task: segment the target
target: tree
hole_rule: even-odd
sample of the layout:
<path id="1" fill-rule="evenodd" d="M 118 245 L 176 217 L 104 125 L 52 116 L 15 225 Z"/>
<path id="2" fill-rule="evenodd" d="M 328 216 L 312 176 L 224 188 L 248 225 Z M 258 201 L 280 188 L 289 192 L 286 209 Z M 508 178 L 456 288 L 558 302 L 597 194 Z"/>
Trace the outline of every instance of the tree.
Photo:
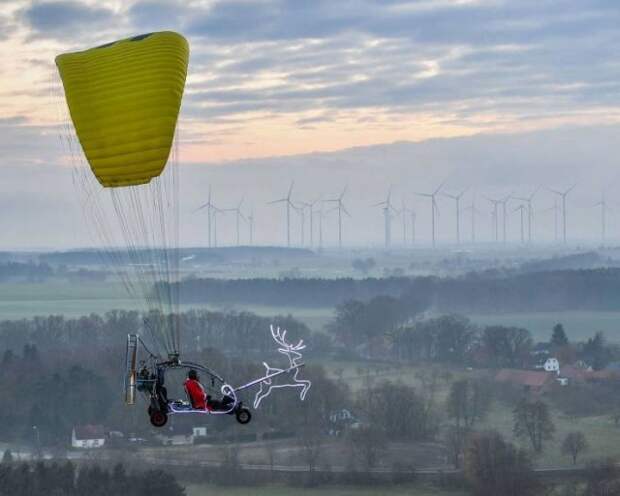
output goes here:
<path id="1" fill-rule="evenodd" d="M 14 459 L 13 455 L 10 449 L 6 449 L 2 457 L 2 463 L 5 464 L 12 463 Z"/>
<path id="2" fill-rule="evenodd" d="M 460 468 L 461 460 L 464 451 L 466 438 L 466 434 L 465 430 L 451 425 L 446 432 L 444 438 L 445 443 L 455 468 Z"/>
<path id="3" fill-rule="evenodd" d="M 315 426 L 307 425 L 302 428 L 298 439 L 301 450 L 301 455 L 303 460 L 308 466 L 308 470 L 311 474 L 314 472 L 320 457 L 322 450 L 322 438 L 321 431 Z"/>
<path id="4" fill-rule="evenodd" d="M 535 453 L 541 453 L 543 449 L 543 441 L 552 439 L 555 429 L 554 425 L 551 419 L 548 407 L 545 403 L 539 400 L 532 402 L 525 398 L 518 402 L 513 411 L 514 427 L 513 429 L 515 437 L 529 441 Z"/>
<path id="5" fill-rule="evenodd" d="M 486 415 L 490 406 L 491 399 L 489 389 L 480 381 L 463 379 L 452 383 L 447 400 L 447 408 L 448 414 L 454 421 L 457 429 L 471 429 L 478 420 L 482 420 Z"/>
<path id="6" fill-rule="evenodd" d="M 587 362 L 596 370 L 603 369 L 611 360 L 611 350 L 607 347 L 605 338 L 603 332 L 597 332 L 594 337 L 588 339 L 583 348 L 582 353 L 583 359 Z"/>
<path id="7" fill-rule="evenodd" d="M 588 449 L 588 445 L 587 441 L 583 432 L 571 432 L 566 435 L 563 441 L 561 448 L 562 454 L 568 455 L 572 457 L 573 465 L 576 465 L 578 455 Z"/>
<path id="8" fill-rule="evenodd" d="M 351 430 L 349 436 L 349 442 L 355 456 L 362 465 L 363 470 L 369 471 L 375 467 L 386 448 L 386 443 L 384 433 L 378 428 L 372 425 L 368 425 Z"/>
<path id="9" fill-rule="evenodd" d="M 481 337 L 482 350 L 486 356 L 488 363 L 495 367 L 522 367 L 529 359 L 533 341 L 531 334 L 528 330 L 515 327 L 493 326 L 487 326 L 483 331 Z"/>
<path id="10" fill-rule="evenodd" d="M 352 267 L 356 270 L 361 272 L 365 275 L 376 266 L 376 262 L 374 258 L 370 257 L 365 259 L 354 259 L 352 263 Z"/>
<path id="11" fill-rule="evenodd" d="M 505 441 L 498 432 L 487 432 L 473 435 L 469 438 L 465 452 L 465 476 L 472 486 L 476 496 L 529 496 L 536 493 L 537 487 L 530 460 L 524 450 L 517 449 L 514 445 Z"/>
<path id="12" fill-rule="evenodd" d="M 562 324 L 558 322 L 553 328 L 550 344 L 554 347 L 558 347 L 559 348 L 565 346 L 569 344 L 569 342 Z"/>
<path id="13" fill-rule="evenodd" d="M 611 496 L 620 494 L 620 469 L 614 459 L 608 459 L 591 464 L 586 470 L 585 476 L 586 484 L 585 490 L 582 496 Z"/>

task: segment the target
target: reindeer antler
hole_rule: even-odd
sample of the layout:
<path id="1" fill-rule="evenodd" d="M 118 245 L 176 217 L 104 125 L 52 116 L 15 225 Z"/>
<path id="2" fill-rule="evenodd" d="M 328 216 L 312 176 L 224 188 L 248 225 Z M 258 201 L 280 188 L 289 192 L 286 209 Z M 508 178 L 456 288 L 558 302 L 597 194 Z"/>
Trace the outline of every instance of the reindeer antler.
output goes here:
<path id="1" fill-rule="evenodd" d="M 281 331 L 279 325 L 275 330 L 273 325 L 271 325 L 270 328 L 272 336 L 275 342 L 279 345 L 284 348 L 283 351 L 296 351 L 301 350 L 305 348 L 305 346 L 302 339 L 295 345 L 286 342 L 286 330 Z"/>

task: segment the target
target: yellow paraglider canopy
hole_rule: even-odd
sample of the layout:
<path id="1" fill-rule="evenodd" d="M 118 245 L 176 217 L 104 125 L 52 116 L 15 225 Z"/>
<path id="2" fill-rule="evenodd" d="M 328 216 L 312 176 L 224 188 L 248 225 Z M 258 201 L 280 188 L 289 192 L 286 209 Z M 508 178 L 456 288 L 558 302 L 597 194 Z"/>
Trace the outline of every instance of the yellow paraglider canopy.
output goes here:
<path id="1" fill-rule="evenodd" d="M 148 183 L 162 173 L 170 153 L 185 84 L 189 53 L 189 47 L 186 38 L 175 32 L 157 32 L 134 37 L 83 51 L 59 55 L 56 60 L 70 113 L 80 143 L 92 170 L 100 183 L 105 187 L 131 186 Z"/>

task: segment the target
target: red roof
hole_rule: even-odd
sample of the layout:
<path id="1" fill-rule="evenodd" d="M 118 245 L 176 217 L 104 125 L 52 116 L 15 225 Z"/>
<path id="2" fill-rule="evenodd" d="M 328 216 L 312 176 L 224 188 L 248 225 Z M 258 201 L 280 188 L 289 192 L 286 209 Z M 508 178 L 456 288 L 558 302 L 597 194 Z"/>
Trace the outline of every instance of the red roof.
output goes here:
<path id="1" fill-rule="evenodd" d="M 74 427 L 75 433 L 75 439 L 79 440 L 105 439 L 105 431 L 102 425 L 83 425 Z"/>
<path id="2" fill-rule="evenodd" d="M 545 372 L 511 369 L 502 369 L 497 374 L 495 380 L 498 382 L 504 382 L 531 387 L 541 387 L 554 380 L 554 374 Z"/>

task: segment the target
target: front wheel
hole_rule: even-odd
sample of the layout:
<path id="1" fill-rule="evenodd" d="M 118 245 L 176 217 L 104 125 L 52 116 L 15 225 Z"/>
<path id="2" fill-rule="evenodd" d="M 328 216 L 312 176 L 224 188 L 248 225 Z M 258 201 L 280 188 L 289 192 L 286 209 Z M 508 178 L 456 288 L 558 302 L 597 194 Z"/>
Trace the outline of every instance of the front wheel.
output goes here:
<path id="1" fill-rule="evenodd" d="M 159 410 L 152 410 L 150 413 L 150 421 L 153 426 L 159 428 L 164 426 L 167 422 L 168 418 L 167 414 Z"/>
<path id="2" fill-rule="evenodd" d="M 249 409 L 244 407 L 242 407 L 235 412 L 236 418 L 239 423 L 243 425 L 247 424 L 251 421 L 252 415 Z"/>

